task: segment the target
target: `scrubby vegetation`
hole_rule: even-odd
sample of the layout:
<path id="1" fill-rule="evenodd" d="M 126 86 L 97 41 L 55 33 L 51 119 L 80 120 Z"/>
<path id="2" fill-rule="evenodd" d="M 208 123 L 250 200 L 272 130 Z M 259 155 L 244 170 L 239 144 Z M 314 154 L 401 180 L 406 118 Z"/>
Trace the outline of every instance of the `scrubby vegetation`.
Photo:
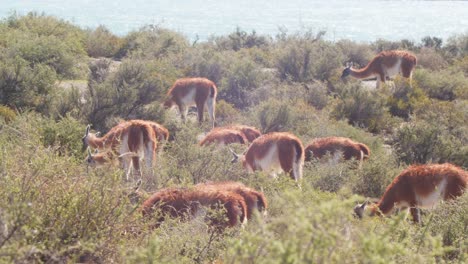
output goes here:
<path id="1" fill-rule="evenodd" d="M 356 219 L 351 215 L 354 204 L 368 197 L 379 197 L 393 178 L 407 165 L 415 163 L 449 162 L 468 169 L 468 36 L 463 34 L 444 41 L 435 37 L 427 37 L 416 43 L 406 40 L 395 42 L 381 40 L 368 44 L 344 40 L 333 42 L 322 39 L 324 32 L 289 33 L 282 31 L 275 37 L 261 36 L 238 29 L 230 35 L 193 43 L 180 34 L 155 26 L 148 26 L 120 38 L 102 26 L 94 30 L 86 30 L 53 17 L 32 13 L 25 16 L 13 16 L 0 21 L 0 263 L 66 262 L 127 263 L 383 263 L 395 262 L 402 263 L 466 262 L 468 258 L 468 195 L 424 213 L 422 226 L 412 224 L 401 214 L 388 218 Z M 208 180 L 234 180 L 264 191 L 270 205 L 267 218 L 256 217 L 244 229 L 234 228 L 220 233 L 207 227 L 202 221 L 182 222 L 170 220 L 154 231 L 143 218 L 132 193 L 135 181 L 125 182 L 122 169 L 112 166 L 86 171 L 81 139 L 87 123 L 104 133 L 121 120 L 136 119 L 156 120 L 168 127 L 175 140 L 166 143 L 155 164 L 155 177 L 143 176 L 142 192 L 148 194 L 167 186 L 188 186 Z M 209 130 L 209 125 L 198 126 L 195 121 L 182 124 L 174 112 L 161 108 L 167 90 L 178 77 L 205 77 L 214 81 L 219 88 L 217 126 L 238 123 L 256 126 L 265 133 L 275 131 L 292 131 L 306 144 L 314 137 L 335 136 L 349 137 L 370 146 L 372 155 L 357 171 L 355 161 L 332 164 L 315 161 L 306 162 L 301 190 L 287 176 L 272 180 L 263 172 L 248 174 L 239 166 L 230 162 L 231 156 L 227 149 L 199 148 L 197 136 Z M 357 80 L 342 82 L 339 78 L 343 65 L 350 60 L 363 67 L 377 52 L 388 49 L 408 49 L 419 58 L 412 86 L 399 78 L 378 90 Z M 236 144 L 235 149 L 241 152 L 245 147 Z M 70 81 L 72 86 L 63 86 L 64 81 Z"/>

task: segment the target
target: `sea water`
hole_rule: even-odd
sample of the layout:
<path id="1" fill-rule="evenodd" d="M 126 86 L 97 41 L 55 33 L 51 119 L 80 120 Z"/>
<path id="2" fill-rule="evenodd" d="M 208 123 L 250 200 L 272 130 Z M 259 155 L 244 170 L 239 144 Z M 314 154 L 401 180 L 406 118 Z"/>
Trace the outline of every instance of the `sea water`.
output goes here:
<path id="1" fill-rule="evenodd" d="M 147 25 L 156 25 L 176 31 L 193 40 L 206 40 L 213 36 L 227 35 L 239 28 L 250 33 L 254 31 L 258 34 L 273 36 L 285 30 L 289 33 L 326 31 L 325 38 L 331 40 L 348 39 L 367 42 L 379 39 L 396 40 L 406 39 L 417 41 L 426 36 L 435 36 L 445 39 L 456 34 L 468 34 L 468 1 L 439 1 L 391 0 L 385 1 L 377 0 L 220 0 L 56 0 L 0 0 L 0 17 L 5 19 L 14 13 L 24 15 L 32 11 L 58 17 L 84 28 L 95 28 L 101 24 L 116 34 L 121 36 Z"/>

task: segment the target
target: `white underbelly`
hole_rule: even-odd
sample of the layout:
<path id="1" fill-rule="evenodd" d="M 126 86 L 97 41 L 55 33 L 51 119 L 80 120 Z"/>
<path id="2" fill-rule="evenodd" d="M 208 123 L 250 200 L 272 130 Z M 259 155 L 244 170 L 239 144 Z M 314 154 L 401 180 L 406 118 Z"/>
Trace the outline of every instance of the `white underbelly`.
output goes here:
<path id="1" fill-rule="evenodd" d="M 256 159 L 255 164 L 256 162 L 256 167 L 260 167 L 262 171 L 277 173 L 278 173 L 282 171 L 281 165 L 279 160 L 278 151 L 277 145 L 276 144 L 272 146 L 264 157 Z"/>
<path id="2" fill-rule="evenodd" d="M 447 184 L 447 180 L 443 179 L 435 188 L 433 192 L 428 195 L 424 196 L 416 194 L 416 200 L 418 207 L 425 208 L 430 208 L 434 207 L 437 203 L 439 201 L 443 199 L 444 197 Z"/>
<path id="3" fill-rule="evenodd" d="M 401 74 L 401 59 L 399 59 L 392 67 L 388 67 L 385 72 L 387 77 L 393 77 L 399 74 Z"/>
<path id="4" fill-rule="evenodd" d="M 182 104 L 187 105 L 185 106 L 190 106 L 195 105 L 195 97 L 196 89 L 192 89 L 184 96 L 181 99 Z"/>

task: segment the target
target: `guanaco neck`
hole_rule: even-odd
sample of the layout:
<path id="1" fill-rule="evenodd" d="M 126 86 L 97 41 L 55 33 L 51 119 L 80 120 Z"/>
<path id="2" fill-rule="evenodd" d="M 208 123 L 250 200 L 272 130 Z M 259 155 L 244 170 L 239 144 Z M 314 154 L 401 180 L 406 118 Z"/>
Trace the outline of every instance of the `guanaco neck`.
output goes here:
<path id="1" fill-rule="evenodd" d="M 381 199 L 378 203 L 375 209 L 377 210 L 377 209 L 384 215 L 386 215 L 391 212 L 394 206 L 396 201 L 395 196 L 393 189 L 388 189 L 384 194 Z"/>
<path id="2" fill-rule="evenodd" d="M 372 76 L 376 74 L 369 66 L 368 64 L 367 66 L 361 69 L 356 69 L 350 68 L 350 75 L 355 78 L 361 79 L 366 78 Z"/>
<path id="3" fill-rule="evenodd" d="M 106 136 L 99 138 L 95 136 L 96 135 L 90 133 L 87 137 L 87 144 L 93 148 L 101 149 L 106 148 L 104 147 L 111 147 L 109 146 L 110 145 L 106 146 L 106 142 L 107 138 Z"/>

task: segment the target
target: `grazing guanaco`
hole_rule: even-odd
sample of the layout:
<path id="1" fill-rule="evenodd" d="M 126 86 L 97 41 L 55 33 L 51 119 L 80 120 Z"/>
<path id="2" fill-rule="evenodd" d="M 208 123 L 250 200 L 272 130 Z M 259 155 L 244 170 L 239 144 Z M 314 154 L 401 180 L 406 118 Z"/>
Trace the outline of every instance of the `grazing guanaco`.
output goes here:
<path id="1" fill-rule="evenodd" d="M 257 138 L 261 136 L 261 132 L 257 129 L 254 127 L 243 125 L 229 125 L 225 127 L 225 128 L 237 130 L 243 133 L 249 142 L 252 142 Z"/>
<path id="2" fill-rule="evenodd" d="M 245 200 L 247 207 L 247 219 L 251 219 L 254 211 L 258 211 L 266 215 L 266 211 L 268 206 L 266 198 L 264 194 L 246 186 L 243 183 L 230 181 L 223 181 L 221 182 L 211 182 L 203 183 L 195 185 L 195 188 L 212 188 L 215 190 L 222 190 L 231 191 L 236 193 L 242 196 Z"/>
<path id="3" fill-rule="evenodd" d="M 82 139 L 84 147 L 92 146 L 93 148 L 105 151 L 113 151 L 122 156 L 122 158 L 127 180 L 133 168 L 135 169 L 141 174 L 139 163 L 139 159 L 145 159 L 147 168 L 151 170 L 153 162 L 156 156 L 155 153 L 157 145 L 157 141 L 155 133 L 152 127 L 146 122 L 139 120 L 132 120 L 120 124 L 114 127 L 102 137 L 98 137 L 94 134 L 90 132 L 90 126 L 88 125 L 84 136 Z M 132 155 L 128 155 L 128 153 L 133 153 Z"/>
<path id="4" fill-rule="evenodd" d="M 369 147 L 362 143 L 356 142 L 348 138 L 342 137 L 326 137 L 324 138 L 318 138 L 314 139 L 306 146 L 305 151 L 305 161 L 310 161 L 312 157 L 320 159 L 328 153 L 334 156 L 340 154 L 345 160 L 349 160 L 353 158 L 360 160 L 360 167 L 363 160 L 368 159 L 370 155 L 370 151 Z"/>
<path id="5" fill-rule="evenodd" d="M 185 122 L 188 111 L 188 107 L 195 105 L 197 107 L 199 123 L 202 123 L 204 109 L 207 108 L 213 127 L 215 126 L 215 110 L 217 91 L 216 85 L 211 81 L 205 78 L 183 78 L 177 80 L 169 90 L 167 94 L 167 99 L 164 103 L 164 108 L 170 108 L 177 105 L 183 121 Z"/>
<path id="6" fill-rule="evenodd" d="M 222 190 L 213 190 L 212 188 L 199 186 L 198 188 L 171 188 L 163 189 L 155 193 L 144 202 L 142 206 L 142 212 L 144 217 L 151 217 L 154 211 L 159 211 L 160 216 L 156 221 L 156 228 L 160 225 L 166 216 L 174 217 L 187 218 L 196 217 L 204 212 L 203 207 L 214 208 L 221 205 L 226 211 L 226 215 L 228 219 L 227 223 L 218 219 L 208 219 L 211 225 L 222 228 L 227 227 L 233 227 L 237 225 L 246 223 L 247 219 L 247 206 L 243 197 L 236 193 Z"/>
<path id="7" fill-rule="evenodd" d="M 468 173 L 462 169 L 449 163 L 443 164 L 415 165 L 409 167 L 399 174 L 388 187 L 378 203 L 367 206 L 366 202 L 353 208 L 356 214 L 361 219 L 368 208 L 370 208 L 369 215 L 387 215 L 391 213 L 394 208 L 409 208 L 413 218 L 414 222 L 420 223 L 420 215 L 419 208 L 432 208 L 441 200 L 449 200 L 454 199 L 462 195 L 468 184 Z"/>
<path id="8" fill-rule="evenodd" d="M 244 144 L 248 142 L 247 138 L 245 136 L 242 132 L 236 130 L 230 129 L 221 129 L 217 128 L 212 130 L 199 142 L 200 146 L 204 146 L 209 144 L 216 143 L 218 146 L 222 146 L 235 143 L 242 144 Z"/>
<path id="9" fill-rule="evenodd" d="M 293 134 L 285 132 L 272 132 L 274 133 L 264 134 L 253 141 L 245 153 L 245 155 L 239 155 L 231 151 L 234 156 L 233 162 L 240 160 L 243 166 L 247 171 L 252 172 L 256 170 L 260 170 L 270 172 L 273 177 L 276 177 L 276 173 L 283 171 L 283 172 L 288 173 L 293 180 L 297 181 L 301 179 L 302 175 L 304 159 L 304 149 L 300 140 Z"/>
<path id="10" fill-rule="evenodd" d="M 392 77 L 400 73 L 404 77 L 409 79 L 411 85 L 412 73 L 417 63 L 416 56 L 406 51 L 396 50 L 390 50 L 388 51 L 383 51 L 376 55 L 363 69 L 353 69 L 351 64 L 349 65 L 343 70 L 341 78 L 343 79 L 350 75 L 355 78 L 362 79 L 372 77 L 377 77 L 376 88 L 380 88 L 381 83 L 385 83 L 387 77 Z"/>

